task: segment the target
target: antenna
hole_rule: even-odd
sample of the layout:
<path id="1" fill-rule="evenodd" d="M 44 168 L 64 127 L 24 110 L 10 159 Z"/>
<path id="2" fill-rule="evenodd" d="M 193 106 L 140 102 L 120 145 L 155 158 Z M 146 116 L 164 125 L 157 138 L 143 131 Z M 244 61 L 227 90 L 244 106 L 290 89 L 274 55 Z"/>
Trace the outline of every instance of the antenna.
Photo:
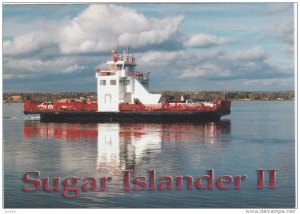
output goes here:
<path id="1" fill-rule="evenodd" d="M 127 53 L 129 56 L 129 46 L 127 46 Z"/>

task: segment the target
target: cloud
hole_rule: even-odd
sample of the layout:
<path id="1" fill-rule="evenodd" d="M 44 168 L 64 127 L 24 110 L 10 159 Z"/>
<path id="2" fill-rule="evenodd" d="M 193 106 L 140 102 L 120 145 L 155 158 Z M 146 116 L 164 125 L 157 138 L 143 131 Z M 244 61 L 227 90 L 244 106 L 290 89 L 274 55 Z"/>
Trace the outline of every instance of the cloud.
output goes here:
<path id="1" fill-rule="evenodd" d="M 22 74 L 3 74 L 3 79 L 5 80 L 9 80 L 12 79 L 10 80 L 17 79 L 24 79 L 29 76 Z"/>
<path id="2" fill-rule="evenodd" d="M 290 8 L 292 8 L 293 3 L 268 3 L 266 9 L 265 9 L 267 13 L 271 13 L 270 14 L 282 12 L 288 10 Z"/>
<path id="3" fill-rule="evenodd" d="M 234 40 L 227 38 L 223 38 L 212 35 L 200 33 L 201 34 L 196 34 L 191 36 L 186 40 L 183 42 L 185 46 L 186 47 L 205 48 L 213 46 L 220 45 L 231 44 L 235 42 Z"/>
<path id="4" fill-rule="evenodd" d="M 247 51 L 240 51 L 234 54 L 232 57 L 233 60 L 237 60 L 254 61 L 259 61 L 267 59 L 268 56 L 266 52 L 263 48 L 259 47 L 254 47 L 254 48 L 246 50 Z"/>
<path id="5" fill-rule="evenodd" d="M 181 59 L 188 57 L 182 53 L 184 52 L 178 51 L 170 51 L 172 52 L 164 51 L 152 51 L 154 52 L 149 52 L 144 55 L 142 55 L 138 62 L 144 66 L 149 66 L 153 65 L 160 66 L 166 66 L 170 64 L 171 63 L 176 62 L 176 60 L 180 58 Z"/>
<path id="6" fill-rule="evenodd" d="M 162 69 L 170 70 L 167 68 L 175 68 L 174 70 L 176 70 L 176 68 L 184 68 L 185 67 L 199 65 L 197 64 L 207 62 L 212 59 L 216 60 L 220 57 L 223 56 L 224 52 L 217 50 L 212 50 L 206 51 L 202 53 L 197 53 L 190 51 L 184 50 L 180 50 L 182 51 L 154 51 L 148 52 L 142 55 L 138 58 L 138 63 L 150 70 L 154 70 L 154 72 L 160 72 L 160 69 L 157 69 L 157 67 L 162 67 Z"/>
<path id="7" fill-rule="evenodd" d="M 61 22 L 48 20 L 37 20 L 28 25 L 31 32 L 16 36 L 12 39 L 8 39 L 3 42 L 4 68 L 4 78 L 11 79 L 13 76 L 17 78 L 31 78 L 37 76 L 42 76 L 46 73 L 55 74 L 70 73 L 82 70 L 85 67 L 83 57 L 88 62 L 96 64 L 95 60 L 86 59 L 85 54 L 92 54 L 109 53 L 113 49 L 123 47 L 143 48 L 157 46 L 163 46 L 169 42 L 173 42 L 179 31 L 179 27 L 184 18 L 179 16 L 161 19 L 155 18 L 147 18 L 142 14 L 133 9 L 126 7 L 114 5 L 91 5 L 84 10 L 72 20 L 61 20 Z M 11 27 L 6 29 L 11 33 L 15 33 Z M 73 56 L 78 56 L 77 61 L 72 59 Z"/>
<path id="8" fill-rule="evenodd" d="M 39 55 L 44 52 L 51 55 L 59 55 L 60 53 L 58 45 L 60 41 L 60 32 L 67 22 L 66 18 L 58 21 L 54 20 L 37 19 L 31 23 L 18 21 L 14 20 L 9 20 L 4 22 L 4 27 L 3 32 L 8 38 L 12 37 L 12 39 L 8 39 L 4 40 L 3 45 L 3 55 L 12 57 L 16 56 L 18 57 L 23 56 L 27 57 L 30 55 Z M 55 49 L 55 52 L 52 51 Z M 51 51 L 48 50 L 51 49 Z"/>
<path id="9" fill-rule="evenodd" d="M 180 16 L 162 19 L 151 18 L 147 18 L 142 14 L 137 12 L 136 10 L 114 5 L 92 5 L 71 21 L 65 26 L 60 35 L 61 40 L 59 45 L 61 52 L 65 54 L 76 53 L 101 52 L 106 52 L 118 47 L 125 47 L 129 46 L 135 48 L 143 47 L 155 44 L 160 44 L 169 40 L 176 34 L 184 17 Z"/>
<path id="10" fill-rule="evenodd" d="M 269 31 L 269 34 L 273 35 L 275 38 L 283 43 L 282 48 L 282 50 L 289 53 L 293 53 L 294 51 L 294 25 L 292 21 L 284 20 L 280 22 L 275 24 Z"/>
<path id="11" fill-rule="evenodd" d="M 76 72 L 84 70 L 85 67 L 77 64 L 74 60 L 67 58 L 60 58 L 53 60 L 45 60 L 45 61 L 38 59 L 17 59 L 5 58 L 3 61 L 3 66 L 5 71 L 6 71 L 4 75 L 4 79 L 11 79 L 12 77 L 19 78 L 34 78 L 38 76 L 42 76 L 58 74 L 63 74 Z"/>
<path id="12" fill-rule="evenodd" d="M 215 50 L 211 50 L 203 52 L 194 52 L 185 50 L 177 51 L 154 51 L 148 52 L 142 56 L 140 60 L 144 63 L 149 64 L 157 62 L 166 64 L 166 63 L 170 64 L 170 61 L 176 61 L 182 63 L 182 62 L 191 63 L 196 63 L 200 61 L 206 60 L 207 58 L 211 58 L 223 55 L 225 53 L 221 51 L 214 49 Z"/>
<path id="13" fill-rule="evenodd" d="M 248 80 L 243 82 L 243 85 L 246 86 L 256 87 L 261 86 L 268 87 L 273 86 L 286 85 L 291 83 L 292 81 L 292 79 L 291 78 L 281 79 L 274 79 L 270 78 L 272 79 L 264 79 Z"/>
<path id="14" fill-rule="evenodd" d="M 212 81 L 228 81 L 236 79 L 247 79 L 251 80 L 255 79 L 283 78 L 293 76 L 293 67 L 283 63 L 274 63 L 268 62 L 268 54 L 263 48 L 259 47 L 254 48 L 229 54 L 218 50 L 205 51 L 196 53 L 188 50 L 183 51 L 165 52 L 150 52 L 145 54 L 138 62 L 147 70 L 151 71 L 155 75 L 163 77 L 169 77 L 174 76 L 178 79 L 189 79 L 191 80 L 200 79 Z"/>
<path id="15" fill-rule="evenodd" d="M 142 14 L 133 9 L 126 7 L 114 5 L 91 5 L 73 19 L 68 21 L 64 20 L 60 23 L 53 21 L 44 21 L 35 22 L 36 30 L 16 37 L 11 41 L 4 41 L 3 48 L 3 52 L 5 56 L 16 56 L 41 53 L 43 51 L 47 53 L 47 49 L 55 47 L 58 52 L 55 54 L 70 55 L 74 55 L 109 52 L 113 49 L 118 48 L 123 48 L 128 46 L 135 49 L 159 47 L 169 48 L 170 44 L 175 47 L 188 47 L 203 48 L 234 43 L 235 41 L 229 38 L 224 38 L 213 35 L 201 33 L 189 36 L 185 36 L 180 30 L 180 26 L 184 18 L 183 16 L 168 17 L 163 19 L 153 18 L 147 18 Z"/>
<path id="16" fill-rule="evenodd" d="M 185 78 L 202 77 L 206 78 L 206 79 L 210 77 L 217 77 L 215 76 L 221 77 L 225 77 L 229 76 L 231 72 L 228 70 L 224 69 L 218 65 L 213 63 L 207 63 L 200 65 L 193 68 L 183 70 L 182 72 L 179 76 L 179 78 Z"/>
<path id="17" fill-rule="evenodd" d="M 48 47 L 54 44 L 57 36 L 55 35 L 50 36 L 49 33 L 48 33 L 37 31 L 38 32 L 33 32 L 21 35 L 16 37 L 11 41 L 4 41 L 3 44 L 3 52 L 5 56 L 16 56 L 28 54 L 31 54 L 40 50 Z"/>
<path id="18" fill-rule="evenodd" d="M 51 46 L 59 46 L 59 54 L 68 55 L 92 53 L 104 53 L 112 50 L 118 47 L 125 47 L 140 48 L 155 45 L 159 45 L 174 39 L 178 33 L 180 25 L 185 17 L 179 16 L 161 19 L 153 18 L 147 18 L 142 14 L 133 9 L 126 7 L 111 5 L 91 5 L 75 18 L 68 21 L 64 20 L 60 23 L 56 22 L 50 23 L 46 21 L 43 26 L 41 22 L 35 23 L 36 29 L 32 32 L 16 36 L 12 41 L 6 40 L 3 45 L 3 52 L 5 56 L 15 56 L 36 53 Z"/>

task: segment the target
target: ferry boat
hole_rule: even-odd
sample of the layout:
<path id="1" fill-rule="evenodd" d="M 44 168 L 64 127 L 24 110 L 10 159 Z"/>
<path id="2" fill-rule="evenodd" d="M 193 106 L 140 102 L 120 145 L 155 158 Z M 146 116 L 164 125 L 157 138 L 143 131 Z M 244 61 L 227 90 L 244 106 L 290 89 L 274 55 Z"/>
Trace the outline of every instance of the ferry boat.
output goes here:
<path id="1" fill-rule="evenodd" d="M 231 100 L 219 99 L 212 101 L 194 101 L 190 99 L 183 99 L 164 102 L 160 102 L 161 94 L 154 94 L 149 92 L 149 73 L 144 73 L 136 71 L 136 61 L 134 56 L 125 51 L 119 55 L 117 51 L 113 51 L 112 60 L 107 61 L 108 69 L 97 69 L 96 73 L 97 85 L 97 101 L 86 100 L 85 102 L 46 102 L 40 103 L 29 101 L 24 101 L 24 114 L 40 114 L 41 121 L 48 122 L 192 122 L 215 121 L 219 121 L 221 117 L 230 113 Z"/>

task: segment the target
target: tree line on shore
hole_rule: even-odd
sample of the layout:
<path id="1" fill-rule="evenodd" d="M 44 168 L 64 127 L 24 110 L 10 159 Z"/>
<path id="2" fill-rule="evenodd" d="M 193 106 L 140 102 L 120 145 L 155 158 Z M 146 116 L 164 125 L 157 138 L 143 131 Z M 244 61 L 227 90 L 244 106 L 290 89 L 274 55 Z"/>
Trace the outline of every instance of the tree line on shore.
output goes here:
<path id="1" fill-rule="evenodd" d="M 234 100 L 294 100 L 294 91 L 287 91 L 265 92 L 232 92 L 210 91 L 193 92 L 173 91 L 159 91 L 151 93 L 162 93 L 161 101 L 164 101 L 168 99 L 173 99 L 180 100 L 182 96 L 187 97 L 191 99 L 200 99 L 204 100 L 213 99 L 218 99 L 218 98 Z M 22 102 L 25 100 L 29 100 L 37 102 L 44 102 L 46 101 L 51 102 L 55 102 L 64 99 L 72 99 L 89 98 L 95 101 L 97 97 L 96 92 L 62 92 L 60 93 L 3 93 L 3 102 Z"/>

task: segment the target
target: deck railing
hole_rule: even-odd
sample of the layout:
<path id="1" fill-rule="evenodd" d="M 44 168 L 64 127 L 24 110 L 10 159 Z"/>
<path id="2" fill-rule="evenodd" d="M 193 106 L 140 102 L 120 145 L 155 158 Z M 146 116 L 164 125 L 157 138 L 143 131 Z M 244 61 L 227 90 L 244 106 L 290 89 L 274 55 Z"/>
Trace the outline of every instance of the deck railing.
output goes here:
<path id="1" fill-rule="evenodd" d="M 129 72 L 129 75 L 142 80 L 149 80 L 149 73 L 135 72 Z"/>
<path id="2" fill-rule="evenodd" d="M 119 104 L 119 111 L 168 111 L 172 112 L 191 111 L 217 111 L 215 110 L 224 111 L 230 111 L 231 102 L 227 100 L 217 100 L 208 105 L 201 103 L 192 103 L 194 104 L 179 103 L 151 104 L 146 105 L 142 104 Z M 60 103 L 60 102 L 48 104 L 44 104 L 28 101 L 24 101 L 24 112 L 31 114 L 35 113 L 52 112 L 88 112 L 86 111 L 97 112 L 98 106 L 96 102 L 86 103 L 81 103 L 77 102 L 73 103 Z"/>
<path id="3" fill-rule="evenodd" d="M 169 111 L 173 112 L 188 111 L 212 111 L 216 110 L 216 106 L 206 106 L 203 104 L 195 104 L 175 103 L 167 103 L 165 104 L 150 104 L 146 105 L 140 104 L 121 104 L 119 107 L 120 111 Z"/>
<path id="4" fill-rule="evenodd" d="M 34 113 L 53 112 L 66 112 L 66 111 L 70 112 L 74 112 L 93 111 L 97 111 L 97 104 L 96 102 L 86 103 L 74 102 L 76 103 L 63 103 L 57 102 L 50 104 L 44 104 L 35 102 L 25 101 L 24 104 L 24 112 L 29 113 Z"/>

